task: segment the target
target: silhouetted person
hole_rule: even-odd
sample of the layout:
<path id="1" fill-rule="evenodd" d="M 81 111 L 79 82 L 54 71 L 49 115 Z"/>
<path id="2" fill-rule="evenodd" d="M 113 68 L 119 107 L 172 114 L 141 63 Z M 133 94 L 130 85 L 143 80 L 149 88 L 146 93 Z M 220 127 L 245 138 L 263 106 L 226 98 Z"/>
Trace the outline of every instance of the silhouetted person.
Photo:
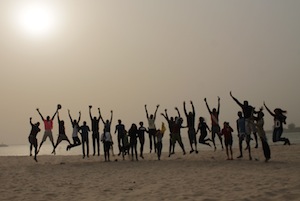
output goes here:
<path id="1" fill-rule="evenodd" d="M 270 114 L 270 115 L 274 117 L 274 123 L 273 138 L 272 136 L 273 142 L 283 141 L 285 146 L 286 144 L 290 145 L 290 142 L 288 138 L 285 138 L 281 137 L 283 132 L 283 124 L 286 124 L 286 116 L 285 113 L 287 112 L 279 108 L 275 108 L 273 113 L 267 106 L 264 102 L 264 105 L 267 110 Z"/>
<path id="2" fill-rule="evenodd" d="M 71 143 L 67 136 L 66 137 L 65 129 L 65 125 L 63 120 L 60 120 L 59 113 L 58 111 L 57 113 L 58 125 L 59 129 L 59 133 L 56 144 L 55 145 L 52 153 L 55 154 L 55 150 L 60 143 L 64 140 L 68 142 L 70 146 L 71 144 Z"/>
<path id="3" fill-rule="evenodd" d="M 243 104 L 234 97 L 233 96 L 231 91 L 230 94 L 230 95 L 233 99 L 242 109 L 245 120 L 246 134 L 250 136 L 251 136 L 251 133 L 253 133 L 255 140 L 256 143 L 255 148 L 259 147 L 258 146 L 256 130 L 256 128 L 254 124 L 254 113 L 258 113 L 254 110 L 256 109 L 247 103 L 249 102 L 245 100 Z M 250 150 L 250 147 L 246 147 L 249 148 Z"/>
<path id="4" fill-rule="evenodd" d="M 72 134 L 73 144 L 67 146 L 67 150 L 69 150 L 74 147 L 81 145 L 81 142 L 78 136 L 79 127 L 79 123 L 81 118 L 81 112 L 79 112 L 79 116 L 77 121 L 76 119 L 73 120 L 70 113 L 70 110 L 68 110 L 68 114 L 72 125 Z"/>
<path id="5" fill-rule="evenodd" d="M 222 132 L 222 135 L 224 135 L 224 141 L 226 149 L 227 160 L 233 160 L 233 154 L 232 149 L 233 139 L 232 134 L 233 130 L 230 126 L 228 122 L 224 122 L 224 126 L 221 132 Z"/>
<path id="6" fill-rule="evenodd" d="M 215 136 L 217 135 L 220 141 L 222 148 L 223 149 L 224 149 L 223 145 L 223 141 L 220 133 L 221 129 L 220 128 L 219 122 L 220 104 L 220 97 L 218 97 L 218 108 L 213 108 L 213 110 L 211 110 L 207 102 L 207 101 L 206 97 L 204 100 L 206 104 L 206 106 L 210 114 L 211 118 L 211 126 L 212 136 L 212 140 L 214 147 L 214 148 L 216 152 Z"/>
<path id="7" fill-rule="evenodd" d="M 85 158 L 85 156 L 89 157 L 89 134 L 90 130 L 89 125 L 88 127 L 86 121 L 84 121 L 82 126 L 80 127 L 79 132 L 81 134 L 82 142 L 82 146 L 83 158 Z M 85 148 L 86 149 L 86 153 L 85 150 Z M 86 148 L 85 147 L 86 145 Z"/>
<path id="8" fill-rule="evenodd" d="M 181 133 L 181 128 L 183 128 L 182 123 L 183 123 L 183 119 L 182 119 L 178 109 L 176 106 L 175 109 L 178 113 L 178 115 L 179 116 L 175 117 L 175 123 L 173 124 L 172 133 L 173 131 L 172 136 L 172 146 L 174 147 L 176 142 L 178 142 L 178 143 L 182 149 L 183 153 L 184 156 L 186 154 L 184 146 L 182 142 Z"/>
<path id="9" fill-rule="evenodd" d="M 188 136 L 191 148 L 190 154 L 191 153 L 195 151 L 198 153 L 197 146 L 196 132 L 195 127 L 195 111 L 194 106 L 192 101 L 190 101 L 192 108 L 192 112 L 187 113 L 186 108 L 186 104 L 184 101 L 183 104 L 184 112 L 186 116 L 187 120 Z M 195 144 L 195 149 L 194 151 L 193 144 Z"/>
<path id="10" fill-rule="evenodd" d="M 46 140 L 48 136 L 52 144 L 53 148 L 55 147 L 53 137 L 52 131 L 53 127 L 53 121 L 55 117 L 55 116 L 60 108 L 58 107 L 60 106 L 58 106 L 56 111 L 50 120 L 50 116 L 47 116 L 45 120 L 43 116 L 40 112 L 38 107 L 37 109 L 37 113 L 38 112 L 41 118 L 44 123 L 45 131 L 41 142 L 39 146 L 38 152 L 40 151 L 41 147 Z"/>
<path id="11" fill-rule="evenodd" d="M 101 113 L 100 113 L 101 119 L 104 125 L 104 127 L 103 131 L 104 131 L 103 135 L 103 139 L 102 139 L 104 146 L 104 151 L 105 161 L 110 161 L 110 151 L 109 153 L 112 144 L 111 127 L 112 120 L 113 116 L 113 112 L 111 109 L 111 116 L 109 121 L 108 118 L 105 122 L 104 119 L 103 120 Z M 98 111 L 100 112 L 100 110 Z"/>
<path id="12" fill-rule="evenodd" d="M 119 118 L 118 123 L 115 128 L 115 133 L 114 131 L 115 135 L 117 132 L 118 145 L 119 151 L 118 155 L 120 155 L 122 151 L 122 147 L 124 147 L 124 143 L 125 127 L 123 123 L 122 125 L 122 122 Z"/>
<path id="13" fill-rule="evenodd" d="M 92 107 L 90 104 L 89 109 L 89 113 L 91 121 L 92 129 L 92 135 L 93 151 L 93 157 L 95 154 L 97 149 L 97 153 L 99 157 L 100 153 L 100 141 L 99 126 L 99 122 L 101 118 L 100 112 L 100 108 L 98 108 L 99 115 L 98 118 L 96 116 L 92 117 L 91 111 Z"/>
<path id="14" fill-rule="evenodd" d="M 32 123 L 32 119 L 30 116 L 30 120 L 31 128 L 30 134 L 28 138 L 30 145 L 30 156 L 32 156 L 32 148 L 33 146 L 35 150 L 34 153 L 34 159 L 37 163 L 37 155 L 38 151 L 37 148 L 38 144 L 37 139 L 36 137 L 39 132 L 40 132 L 40 128 L 39 127 L 40 123 L 38 122 L 34 124 Z"/>
<path id="15" fill-rule="evenodd" d="M 164 123 L 162 123 L 161 129 L 157 130 L 156 134 L 157 142 L 157 152 L 158 160 L 160 160 L 163 146 L 162 139 L 164 135 L 164 133 L 166 129 Z"/>
<path id="16" fill-rule="evenodd" d="M 197 134 L 200 131 L 199 143 L 204 144 L 210 146 L 212 146 L 208 143 L 206 142 L 208 141 L 213 141 L 210 139 L 206 139 L 207 135 L 207 130 L 209 130 L 210 132 L 210 130 L 205 121 L 203 117 L 200 117 L 199 120 L 198 128 L 196 132 Z"/>
<path id="17" fill-rule="evenodd" d="M 147 105 L 145 105 L 146 116 L 148 121 L 148 129 L 150 145 L 150 154 L 152 151 L 152 145 L 154 142 L 154 148 L 156 153 L 156 137 L 155 139 L 156 129 L 155 122 L 156 118 L 156 114 L 159 107 L 159 105 L 156 106 L 156 111 L 155 109 L 154 115 L 152 114 L 149 116 L 147 108 Z"/>
<path id="18" fill-rule="evenodd" d="M 243 114 L 240 110 L 238 113 L 238 117 L 239 117 L 236 121 L 237 125 L 237 129 L 239 141 L 239 145 L 240 155 L 236 158 L 243 158 L 243 155 L 242 144 L 245 139 L 248 148 L 249 146 L 250 148 L 250 142 L 251 138 L 250 135 L 246 134 L 245 117 L 244 119 Z M 248 149 L 249 157 L 250 160 L 252 160 L 251 151 L 251 149 Z"/>
<path id="19" fill-rule="evenodd" d="M 134 154 L 137 161 L 138 161 L 137 144 L 138 133 L 138 129 L 136 124 L 132 124 L 129 130 L 128 129 L 128 134 L 130 138 L 130 146 L 131 152 L 132 162 L 134 159 Z"/>
<path id="20" fill-rule="evenodd" d="M 261 140 L 262 144 L 263 151 L 265 158 L 265 162 L 267 162 L 269 161 L 271 157 L 271 153 L 269 145 L 267 141 L 266 132 L 265 134 L 264 125 L 264 113 L 262 111 L 262 107 L 261 109 L 258 113 L 256 118 L 255 116 L 256 123 L 254 124 L 257 126 L 258 134 Z"/>
<path id="21" fill-rule="evenodd" d="M 171 117 L 169 118 L 167 111 L 167 109 L 165 109 L 165 114 L 161 113 L 161 115 L 165 118 L 168 123 L 168 125 L 170 132 L 169 137 L 170 135 L 169 144 L 169 156 L 170 158 L 171 154 L 174 154 L 175 144 L 174 142 L 174 147 L 172 141 L 173 130 L 172 130 L 174 127 L 175 121 L 173 117 Z"/>
<path id="22" fill-rule="evenodd" d="M 140 157 L 144 159 L 143 153 L 145 140 L 145 132 L 148 132 L 146 128 L 144 126 L 143 122 L 141 122 L 139 123 L 140 127 L 138 129 L 138 136 L 140 144 Z"/>

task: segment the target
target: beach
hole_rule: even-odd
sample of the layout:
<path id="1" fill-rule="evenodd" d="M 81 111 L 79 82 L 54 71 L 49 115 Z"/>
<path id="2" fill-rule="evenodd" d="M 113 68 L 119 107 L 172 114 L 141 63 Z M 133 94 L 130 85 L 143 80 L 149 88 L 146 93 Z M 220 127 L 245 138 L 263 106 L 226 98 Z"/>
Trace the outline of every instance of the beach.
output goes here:
<path id="1" fill-rule="evenodd" d="M 124 162 L 121 157 L 116 156 L 111 158 L 112 162 L 104 162 L 103 156 L 98 157 L 94 156 L 83 160 L 81 155 L 68 156 L 52 155 L 39 155 L 37 164 L 31 156 L 1 156 L 0 171 L 1 186 L 0 190 L 1 200 L 57 200 L 138 200 L 203 200 L 207 201 L 222 200 L 261 200 L 265 201 L 272 200 L 300 200 L 300 170 L 300 144 L 285 146 L 280 144 L 271 146 L 272 158 L 267 164 L 264 160 L 261 147 L 253 150 L 253 160 L 250 162 L 245 152 L 243 159 L 236 159 L 239 150 L 234 149 L 234 160 L 227 161 L 225 151 L 219 150 L 215 151 L 201 151 L 197 154 L 193 153 L 184 155 L 179 150 L 169 158 L 167 153 L 163 153 L 162 160 L 158 161 L 155 154 L 145 154 L 145 160 L 133 161 L 127 157 Z"/>

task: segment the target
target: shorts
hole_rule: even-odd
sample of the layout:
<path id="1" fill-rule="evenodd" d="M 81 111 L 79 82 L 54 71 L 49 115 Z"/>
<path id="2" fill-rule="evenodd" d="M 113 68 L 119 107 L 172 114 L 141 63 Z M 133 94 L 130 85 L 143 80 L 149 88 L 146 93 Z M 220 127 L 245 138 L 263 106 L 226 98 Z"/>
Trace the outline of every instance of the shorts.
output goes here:
<path id="1" fill-rule="evenodd" d="M 258 132 L 257 131 L 257 129 L 255 125 L 253 120 L 249 118 L 244 120 L 246 121 L 245 122 L 246 134 L 250 134 L 249 135 L 252 133 Z"/>
<path id="2" fill-rule="evenodd" d="M 175 144 L 177 140 L 178 141 L 180 145 L 182 141 L 181 136 L 179 133 L 173 133 L 172 136 L 172 143 Z"/>
<path id="3" fill-rule="evenodd" d="M 46 130 L 44 133 L 44 135 L 42 139 L 42 142 L 46 141 L 47 137 L 49 137 L 50 141 L 54 142 L 53 141 L 53 137 L 52 132 L 51 130 Z"/>
<path id="4" fill-rule="evenodd" d="M 30 144 L 37 145 L 37 138 L 33 136 L 29 136 L 28 139 Z"/>
<path id="5" fill-rule="evenodd" d="M 232 146 L 233 142 L 233 138 L 232 137 L 230 138 L 224 139 L 225 144 L 226 148 L 228 146 Z"/>
<path id="6" fill-rule="evenodd" d="M 211 128 L 211 133 L 215 133 L 219 134 L 220 132 L 220 126 L 218 125 L 213 125 Z"/>
<path id="7" fill-rule="evenodd" d="M 195 130 L 196 129 L 192 128 L 188 130 L 188 135 L 190 142 L 194 143 L 198 142 L 196 140 L 196 135 Z"/>
<path id="8" fill-rule="evenodd" d="M 62 141 L 63 140 L 68 140 L 68 136 L 67 138 L 66 134 L 59 134 L 58 139 L 58 140 Z"/>
<path id="9" fill-rule="evenodd" d="M 93 132 L 92 135 L 93 139 L 99 139 L 99 132 Z"/>

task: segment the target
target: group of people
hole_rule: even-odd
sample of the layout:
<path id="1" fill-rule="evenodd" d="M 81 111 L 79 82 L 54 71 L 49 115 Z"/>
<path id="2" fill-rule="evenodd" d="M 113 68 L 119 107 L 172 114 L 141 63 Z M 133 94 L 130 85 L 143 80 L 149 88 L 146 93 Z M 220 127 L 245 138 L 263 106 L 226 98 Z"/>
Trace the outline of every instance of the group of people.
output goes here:
<path id="1" fill-rule="evenodd" d="M 39 109 L 37 111 L 43 121 L 45 130 L 41 143 L 38 145 L 36 136 L 40 131 L 40 122 L 33 124 L 30 116 L 31 131 L 28 138 L 30 143 L 30 154 L 32 157 L 32 149 L 34 146 L 34 160 L 37 161 L 37 156 L 44 142 L 49 137 L 53 147 L 52 154 L 55 154 L 56 147 L 64 140 L 69 143 L 66 149 L 68 151 L 75 147 L 82 145 L 83 158 L 89 157 L 89 132 L 92 132 L 93 156 L 97 155 L 100 156 L 100 140 L 103 144 L 104 154 L 105 161 L 110 161 L 110 148 L 112 151 L 113 142 L 111 132 L 111 127 L 113 116 L 113 111 L 111 111 L 110 119 L 104 120 L 98 107 L 98 116 L 92 116 L 92 106 L 89 106 L 89 112 L 91 123 L 91 130 L 86 121 L 80 126 L 81 112 L 79 112 L 78 119 L 73 119 L 68 109 L 68 113 L 72 127 L 72 134 L 73 144 L 68 138 L 65 131 L 65 125 L 64 121 L 60 119 L 59 112 L 61 105 L 57 105 L 57 109 L 52 117 L 48 116 L 44 118 Z M 190 101 L 192 110 L 187 113 L 186 102 L 183 102 L 183 108 L 186 119 L 186 125 L 182 125 L 184 121 L 177 107 L 174 108 L 177 112 L 177 116 L 173 117 L 169 117 L 167 109 L 161 114 L 167 122 L 170 133 L 169 136 L 169 157 L 175 153 L 175 146 L 177 142 L 181 148 L 184 155 L 186 154 L 185 148 L 181 136 L 181 128 L 188 128 L 188 136 L 190 147 L 190 154 L 194 152 L 198 155 L 197 142 L 204 145 L 212 146 L 216 152 L 216 148 L 215 137 L 217 136 L 220 142 L 223 151 L 224 148 L 223 141 L 223 136 L 226 150 L 227 159 L 232 161 L 233 157 L 232 150 L 233 138 L 232 136 L 233 130 L 228 121 L 224 122 L 222 130 L 219 122 L 220 104 L 220 99 L 218 96 L 218 107 L 211 110 L 205 97 L 204 101 L 211 117 L 211 128 L 207 125 L 203 117 L 199 117 L 199 122 L 196 128 L 196 115 L 194 106 L 192 101 Z M 120 118 L 114 132 L 117 136 L 118 147 L 119 151 L 118 156 L 122 155 L 123 159 L 131 153 L 131 160 L 138 159 L 137 143 L 140 143 L 139 157 L 144 159 L 144 154 L 145 134 L 148 132 L 150 149 L 150 153 L 154 152 L 157 153 L 158 160 L 160 160 L 163 145 L 162 141 L 166 128 L 164 122 L 158 130 L 155 123 L 159 105 L 157 105 L 154 113 L 149 115 L 147 105 L 145 105 L 145 111 L 148 124 L 148 128 L 145 127 L 143 121 L 139 122 L 139 128 L 134 122 L 127 131 Z M 230 93 L 231 98 L 242 108 L 238 113 L 238 118 L 236 122 L 239 141 L 239 146 L 240 154 L 237 158 L 243 158 L 243 141 L 246 141 L 246 148 L 249 154 L 249 160 L 252 160 L 250 142 L 253 134 L 256 143 L 255 148 L 258 148 L 257 133 L 260 138 L 266 162 L 270 160 L 271 154 L 264 129 L 264 119 L 263 106 L 257 111 L 245 100 L 243 104 Z M 286 111 L 276 107 L 273 113 L 264 103 L 266 109 L 274 119 L 273 142 L 282 141 L 286 144 L 290 145 L 289 139 L 282 137 L 283 130 L 283 126 L 286 122 Z M 57 115 L 59 134 L 55 144 L 52 133 L 53 125 L 53 121 Z M 100 136 L 100 120 L 103 124 L 103 131 Z M 196 134 L 200 132 L 199 140 L 197 140 Z M 211 132 L 211 138 L 208 138 L 208 131 Z M 78 136 L 78 132 L 81 136 L 81 141 Z"/>

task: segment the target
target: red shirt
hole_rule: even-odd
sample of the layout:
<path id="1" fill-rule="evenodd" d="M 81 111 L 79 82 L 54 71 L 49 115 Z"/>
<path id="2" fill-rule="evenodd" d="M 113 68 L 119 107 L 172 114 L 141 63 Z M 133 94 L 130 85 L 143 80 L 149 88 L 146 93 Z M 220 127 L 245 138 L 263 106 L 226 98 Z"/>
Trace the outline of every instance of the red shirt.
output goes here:
<path id="1" fill-rule="evenodd" d="M 226 127 L 222 129 L 222 133 L 224 136 L 225 140 L 230 139 L 232 138 L 232 134 L 233 130 L 231 127 Z"/>
<path id="2" fill-rule="evenodd" d="M 45 131 L 46 130 L 52 130 L 53 126 L 53 121 L 52 120 L 46 121 L 48 120 L 44 120 Z"/>

